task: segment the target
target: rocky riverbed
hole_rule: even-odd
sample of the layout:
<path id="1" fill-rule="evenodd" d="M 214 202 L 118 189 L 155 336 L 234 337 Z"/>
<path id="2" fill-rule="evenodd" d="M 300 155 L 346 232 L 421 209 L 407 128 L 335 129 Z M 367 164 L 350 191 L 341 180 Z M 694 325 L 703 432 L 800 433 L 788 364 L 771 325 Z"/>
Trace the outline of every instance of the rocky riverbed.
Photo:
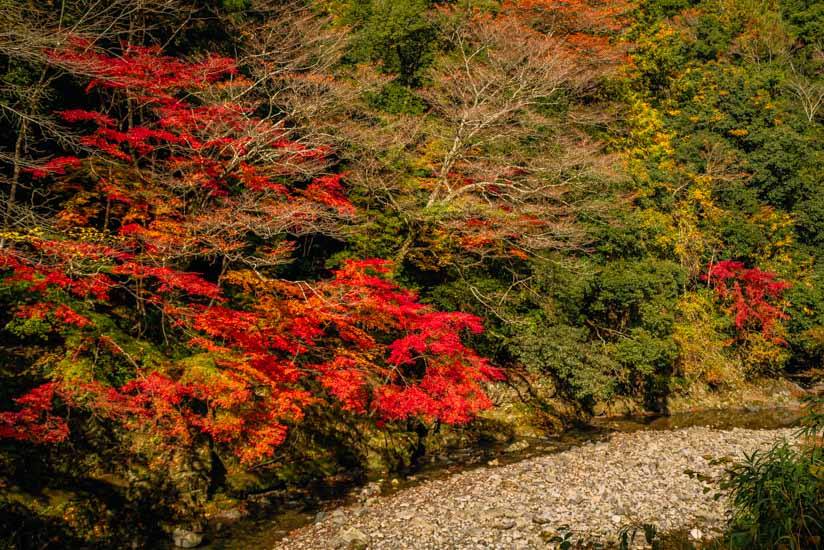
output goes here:
<path id="1" fill-rule="evenodd" d="M 479 468 L 421 484 L 382 498 L 377 487 L 366 487 L 359 502 L 328 512 L 322 512 L 315 523 L 297 530 L 273 546 L 277 549 L 370 548 L 378 549 L 545 548 L 553 546 L 549 540 L 568 526 L 589 541 L 614 542 L 620 530 L 628 525 L 653 524 L 661 531 L 687 531 L 693 539 L 709 539 L 721 531 L 727 507 L 723 500 L 713 500 L 714 491 L 705 492 L 703 483 L 684 473 L 689 470 L 716 477 L 722 468 L 708 464 L 713 458 L 742 456 L 755 450 L 768 448 L 776 439 L 793 436 L 795 429 L 757 430 L 693 427 L 679 430 L 615 433 L 602 442 L 592 442 L 560 453 L 534 457 L 507 466 Z"/>

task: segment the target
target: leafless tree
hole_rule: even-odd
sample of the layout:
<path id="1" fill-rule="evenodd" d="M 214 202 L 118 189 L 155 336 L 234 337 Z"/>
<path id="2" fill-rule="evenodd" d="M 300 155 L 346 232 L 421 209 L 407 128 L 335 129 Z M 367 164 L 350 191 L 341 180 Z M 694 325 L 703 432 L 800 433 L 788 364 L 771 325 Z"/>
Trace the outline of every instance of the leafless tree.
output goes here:
<path id="1" fill-rule="evenodd" d="M 824 102 L 824 68 L 824 51 L 817 49 L 813 56 L 814 61 L 819 65 L 819 70 L 815 73 L 811 75 L 804 74 L 800 71 L 791 63 L 790 65 L 792 76 L 788 79 L 787 86 L 797 97 L 807 118 L 808 122 L 812 123 L 815 119 L 816 115 Z"/>
<path id="2" fill-rule="evenodd" d="M 420 92 L 430 109 L 425 117 L 397 116 L 371 121 L 367 128 L 345 128 L 361 146 L 348 160 L 356 167 L 351 177 L 406 219 L 411 231 L 397 257 L 402 259 L 419 236 L 416 227 L 436 228 L 436 239 L 451 238 L 477 256 L 494 253 L 482 243 L 496 242 L 498 251 L 526 255 L 581 246 L 584 236 L 576 219 L 583 210 L 583 197 L 591 192 L 594 184 L 617 175 L 616 160 L 602 152 L 602 146 L 582 133 L 576 111 L 560 107 L 561 101 L 575 103 L 575 95 L 593 88 L 605 69 L 576 56 L 561 38 L 529 28 L 516 18 L 453 14 L 440 20 L 442 38 L 452 52 L 431 69 L 430 84 Z M 404 178 L 390 167 L 405 161 L 419 173 L 424 171 L 430 175 Z"/>

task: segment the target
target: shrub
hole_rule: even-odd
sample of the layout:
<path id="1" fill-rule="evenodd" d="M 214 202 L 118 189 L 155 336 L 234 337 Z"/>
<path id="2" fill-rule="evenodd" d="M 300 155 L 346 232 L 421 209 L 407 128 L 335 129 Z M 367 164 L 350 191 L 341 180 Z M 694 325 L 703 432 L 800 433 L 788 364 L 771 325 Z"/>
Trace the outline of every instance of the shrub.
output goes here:
<path id="1" fill-rule="evenodd" d="M 724 542 L 729 548 L 786 548 L 794 550 L 821 548 L 824 531 L 824 450 L 821 437 L 824 432 L 824 415 L 821 411 L 824 406 L 824 397 L 818 397 L 808 402 L 810 413 L 805 418 L 801 446 L 796 447 L 783 440 L 768 451 L 755 453 L 727 469 L 726 476 L 721 488 L 729 491 L 733 508 L 729 529 Z"/>

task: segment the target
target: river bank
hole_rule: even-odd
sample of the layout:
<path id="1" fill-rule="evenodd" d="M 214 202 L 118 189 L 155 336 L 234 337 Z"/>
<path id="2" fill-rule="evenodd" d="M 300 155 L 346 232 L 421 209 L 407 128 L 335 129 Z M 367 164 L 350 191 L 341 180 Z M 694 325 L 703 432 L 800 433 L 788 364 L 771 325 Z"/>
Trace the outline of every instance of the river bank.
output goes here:
<path id="1" fill-rule="evenodd" d="M 595 441 L 601 441 L 613 432 L 632 432 L 642 430 L 668 430 L 696 426 L 724 429 L 777 429 L 793 425 L 801 415 L 799 397 L 806 391 L 789 381 L 761 381 L 735 391 L 728 391 L 708 401 L 702 398 L 684 399 L 667 414 L 650 412 L 618 400 L 599 416 L 582 416 L 562 427 L 545 422 L 534 403 L 517 399 L 518 392 L 509 386 L 496 388 L 499 404 L 466 429 L 446 428 L 430 435 L 425 441 L 426 453 L 412 461 L 402 460 L 392 466 L 385 461 L 387 451 L 405 453 L 405 438 L 366 438 L 377 445 L 367 453 L 366 470 L 345 472 L 321 478 L 311 485 L 268 489 L 264 483 L 241 499 L 224 498 L 214 502 L 207 514 L 208 526 L 205 532 L 196 527 L 192 540 L 202 540 L 208 550 L 251 549 L 266 547 L 297 529 L 313 523 L 318 515 L 355 503 L 361 491 L 385 496 L 414 487 L 424 482 L 441 479 L 490 464 L 506 465 L 534 457 L 558 453 Z M 552 408 L 562 412 L 562 403 L 555 400 Z M 522 387 L 520 395 L 532 395 Z M 712 405 L 725 404 L 721 409 Z"/>
<path id="2" fill-rule="evenodd" d="M 598 418 L 582 429 L 571 430 L 551 437 L 536 438 L 522 437 L 512 442 L 497 442 L 490 445 L 456 449 L 450 452 L 432 456 L 405 475 L 374 476 L 366 486 L 350 488 L 333 496 L 303 497 L 299 495 L 280 497 L 273 495 L 264 499 L 278 498 L 278 503 L 250 509 L 251 517 L 237 521 L 228 521 L 224 518 L 216 518 L 206 536 L 206 547 L 210 550 L 270 548 L 277 541 L 311 527 L 314 522 L 333 516 L 339 524 L 342 514 L 364 514 L 363 505 L 368 497 L 370 505 L 406 491 L 419 491 L 421 486 L 431 483 L 436 485 L 477 470 L 488 473 L 533 460 L 540 460 L 579 448 L 583 449 L 638 432 L 660 433 L 687 428 L 698 428 L 724 432 L 787 433 L 781 431 L 788 428 L 791 433 L 802 412 L 796 408 L 749 408 L 716 410 L 679 414 Z M 334 537 L 343 533 L 338 529 L 328 533 L 330 540 L 317 539 L 318 548 L 329 548 Z M 720 445 L 717 450 L 721 453 L 726 445 Z M 669 451 L 663 449 L 661 459 Z M 621 526 L 617 526 L 613 532 L 618 533 Z M 278 513 L 272 513 L 273 505 Z"/>
<path id="3" fill-rule="evenodd" d="M 649 522 L 662 532 L 687 530 L 696 542 L 720 533 L 726 511 L 725 501 L 712 499 L 714 491 L 704 492 L 704 484 L 685 472 L 690 471 L 716 478 L 722 468 L 709 462 L 717 457 L 741 458 L 743 454 L 766 448 L 781 437 L 792 437 L 795 429 L 758 430 L 693 427 L 670 431 L 640 431 L 610 434 L 605 441 L 587 443 L 560 453 L 534 457 L 500 467 L 490 466 L 462 472 L 446 478 L 428 481 L 386 497 L 365 493 L 359 501 L 320 515 L 314 524 L 292 531 L 288 537 L 273 543 L 274 549 L 361 548 L 409 549 L 474 548 L 547 548 L 549 540 L 562 533 L 567 525 L 586 540 L 613 544 L 621 528 Z"/>

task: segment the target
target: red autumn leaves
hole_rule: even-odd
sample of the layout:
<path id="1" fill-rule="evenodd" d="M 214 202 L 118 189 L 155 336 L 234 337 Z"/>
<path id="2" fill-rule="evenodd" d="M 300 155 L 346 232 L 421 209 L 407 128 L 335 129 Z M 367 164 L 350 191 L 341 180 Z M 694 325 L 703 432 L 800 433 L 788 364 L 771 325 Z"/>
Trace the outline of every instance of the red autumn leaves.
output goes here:
<path id="1" fill-rule="evenodd" d="M 743 263 L 728 260 L 711 265 L 709 272 L 703 279 L 713 286 L 718 297 L 729 305 L 736 327 L 739 331 L 751 328 L 759 329 L 766 339 L 775 343 L 786 343 L 776 331 L 778 321 L 789 318 L 774 302 L 781 297 L 782 293 L 791 286 L 788 282 L 777 281 L 774 273 L 762 271 L 757 268 L 745 268 Z"/>
<path id="2" fill-rule="evenodd" d="M 0 413 L 0 436 L 53 444 L 70 436 L 63 414 L 71 408 L 111 420 L 128 432 L 149 434 L 161 446 L 187 445 L 204 436 L 232 450 L 245 463 L 271 455 L 309 405 L 332 405 L 387 421 L 416 417 L 460 424 L 491 404 L 481 385 L 502 375 L 462 341 L 466 335 L 482 331 L 481 320 L 469 314 L 437 312 L 391 281 L 390 264 L 380 260 L 348 261 L 327 280 L 294 284 L 268 276 L 264 268 L 287 261 L 292 248 L 285 237 L 323 229 L 355 215 L 340 174 L 319 173 L 331 151 L 321 144 L 308 144 L 273 120 L 254 115 L 257 105 L 245 99 L 246 83 L 232 60 L 211 56 L 194 64 L 162 55 L 157 49 L 126 46 L 119 57 L 96 51 L 91 44 L 78 39 L 65 49 L 49 53 L 54 66 L 91 79 L 88 90 L 101 90 L 122 107 L 106 113 L 76 109 L 59 113 L 63 120 L 78 127 L 81 155 L 58 157 L 28 170 L 33 178 L 67 182 L 65 189 L 82 194 L 83 201 L 67 199 L 50 234 L 19 236 L 0 250 L 2 284 L 25 291 L 28 300 L 18 306 L 16 317 L 44 323 L 48 331 L 65 339 L 66 357 L 81 364 L 88 360 L 117 365 L 118 376 L 95 368 L 82 373 L 53 369 L 47 381 L 16 400 L 18 411 Z M 190 258 L 214 258 L 228 266 L 217 283 L 186 269 Z M 250 237 L 273 240 L 265 247 L 250 244 Z"/>

